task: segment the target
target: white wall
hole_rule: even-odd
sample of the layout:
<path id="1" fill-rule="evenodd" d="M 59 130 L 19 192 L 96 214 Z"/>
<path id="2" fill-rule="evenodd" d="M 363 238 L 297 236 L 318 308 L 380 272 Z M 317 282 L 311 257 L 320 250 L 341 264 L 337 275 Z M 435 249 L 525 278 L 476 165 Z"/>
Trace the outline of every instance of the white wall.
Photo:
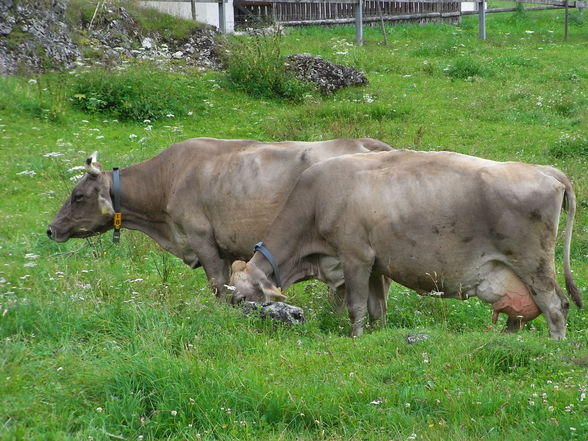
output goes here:
<path id="1" fill-rule="evenodd" d="M 461 11 L 464 12 L 474 11 L 478 11 L 478 3 L 477 1 L 475 2 L 462 2 L 461 5 Z M 487 8 L 488 6 L 487 2 L 485 2 L 485 7 Z"/>
<path id="2" fill-rule="evenodd" d="M 190 1 L 139 1 L 142 6 L 152 7 L 168 14 L 187 19 L 191 19 L 192 17 Z M 218 3 L 208 3 L 196 2 L 196 20 L 200 22 L 212 25 L 219 28 L 219 10 Z M 229 0 L 225 3 L 226 25 L 226 32 L 234 32 L 234 20 L 233 1 Z"/>

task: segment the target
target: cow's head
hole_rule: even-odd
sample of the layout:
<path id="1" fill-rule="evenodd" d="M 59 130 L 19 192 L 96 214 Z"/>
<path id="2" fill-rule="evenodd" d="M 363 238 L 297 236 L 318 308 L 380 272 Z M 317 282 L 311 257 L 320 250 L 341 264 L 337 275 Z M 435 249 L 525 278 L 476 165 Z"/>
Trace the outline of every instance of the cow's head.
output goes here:
<path id="1" fill-rule="evenodd" d="M 85 165 L 86 173 L 74 188 L 72 192 L 63 205 L 53 221 L 48 227 L 47 233 L 50 238 L 58 242 L 63 242 L 71 238 L 82 238 L 105 232 L 112 227 L 114 212 L 110 196 L 111 180 L 101 169 L 100 165 L 97 161 L 97 152 L 87 159 Z"/>
<path id="2" fill-rule="evenodd" d="M 282 293 L 280 289 L 276 287 L 260 269 L 253 265 L 242 261 L 236 261 L 232 264 L 231 271 L 230 284 L 234 287 L 233 296 L 230 303 L 239 303 L 243 301 L 249 301 L 263 303 L 275 301 L 285 301 L 286 297 Z"/>

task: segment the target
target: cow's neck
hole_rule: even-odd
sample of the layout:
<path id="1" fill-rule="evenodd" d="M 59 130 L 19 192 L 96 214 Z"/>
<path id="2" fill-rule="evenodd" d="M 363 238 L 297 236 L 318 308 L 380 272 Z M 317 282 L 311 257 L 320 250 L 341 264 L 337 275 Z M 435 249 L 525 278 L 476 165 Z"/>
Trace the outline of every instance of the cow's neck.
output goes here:
<path id="1" fill-rule="evenodd" d="M 152 160 L 120 169 L 120 189 L 122 224 L 124 228 L 142 231 L 166 248 L 168 239 L 165 209 L 166 205 L 166 186 L 162 181 L 163 174 L 155 167 Z M 113 196 L 113 189 L 110 194 Z"/>
<path id="2" fill-rule="evenodd" d="M 319 255 L 335 255 L 328 245 L 316 232 L 316 228 L 314 224 L 314 216 L 309 212 L 305 213 L 301 210 L 291 210 L 287 207 L 278 217 L 271 227 L 266 237 L 265 245 L 272 255 L 279 268 L 282 284 L 281 288 L 286 289 L 295 282 L 315 278 L 319 275 Z M 273 267 L 262 253 L 256 252 L 251 261 L 266 274 L 270 280 L 275 280 L 272 275 Z M 307 210 L 311 208 L 307 206 Z"/>
<path id="3" fill-rule="evenodd" d="M 320 253 L 297 253 L 294 258 L 282 255 L 279 248 L 273 247 L 275 251 L 274 258 L 279 268 L 282 285 L 280 288 L 285 290 L 293 284 L 299 281 L 315 278 L 319 275 L 318 258 Z M 259 252 L 256 252 L 250 263 L 252 263 L 257 267 L 274 283 L 276 283 L 273 267 L 266 257 Z"/>

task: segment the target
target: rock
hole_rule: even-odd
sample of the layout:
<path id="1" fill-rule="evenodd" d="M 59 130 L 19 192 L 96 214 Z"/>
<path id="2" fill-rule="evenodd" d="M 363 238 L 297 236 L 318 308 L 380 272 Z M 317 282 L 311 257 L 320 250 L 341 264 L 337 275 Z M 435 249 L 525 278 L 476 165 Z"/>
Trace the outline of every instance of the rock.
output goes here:
<path id="1" fill-rule="evenodd" d="M 141 43 L 142 48 L 148 49 L 152 49 L 154 46 L 154 42 L 152 38 L 147 37 L 143 39 Z"/>
<path id="2" fill-rule="evenodd" d="M 406 339 L 408 344 L 412 344 L 429 339 L 431 337 L 427 334 L 421 333 L 416 333 L 418 334 L 413 334 L 406 336 Z"/>
<path id="3" fill-rule="evenodd" d="M 368 84 L 368 80 L 363 73 L 351 67 L 336 64 L 329 62 L 318 56 L 314 56 L 310 54 L 298 54 L 287 57 L 286 65 L 292 71 L 298 79 L 314 83 L 321 93 L 328 94 L 332 93 L 344 87 Z"/>
<path id="4" fill-rule="evenodd" d="M 172 58 L 177 59 L 179 59 L 183 58 L 184 55 L 182 51 L 177 51 L 172 54 Z"/>
<path id="5" fill-rule="evenodd" d="M 303 309 L 298 307 L 281 302 L 255 303 L 257 302 L 243 302 L 241 305 L 245 314 L 257 313 L 264 318 L 269 318 L 291 324 L 300 324 L 305 322 Z"/>

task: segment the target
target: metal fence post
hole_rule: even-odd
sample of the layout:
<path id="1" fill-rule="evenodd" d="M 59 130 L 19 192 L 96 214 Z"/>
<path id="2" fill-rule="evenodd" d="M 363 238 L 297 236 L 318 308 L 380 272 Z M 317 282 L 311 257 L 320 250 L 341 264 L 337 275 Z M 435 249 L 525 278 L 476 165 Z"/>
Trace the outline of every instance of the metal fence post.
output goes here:
<path id="1" fill-rule="evenodd" d="M 483 0 L 478 2 L 479 24 L 479 35 L 480 39 L 485 40 L 486 40 L 486 14 L 485 1 Z"/>
<path id="2" fill-rule="evenodd" d="M 357 3 L 354 3 L 355 11 L 355 16 L 356 38 L 356 45 L 363 45 L 363 7 L 362 0 L 357 0 Z"/>
<path id="3" fill-rule="evenodd" d="M 564 41 L 567 41 L 568 39 L 569 16 L 569 7 L 568 0 L 565 0 L 564 5 L 565 5 L 564 18 Z"/>

